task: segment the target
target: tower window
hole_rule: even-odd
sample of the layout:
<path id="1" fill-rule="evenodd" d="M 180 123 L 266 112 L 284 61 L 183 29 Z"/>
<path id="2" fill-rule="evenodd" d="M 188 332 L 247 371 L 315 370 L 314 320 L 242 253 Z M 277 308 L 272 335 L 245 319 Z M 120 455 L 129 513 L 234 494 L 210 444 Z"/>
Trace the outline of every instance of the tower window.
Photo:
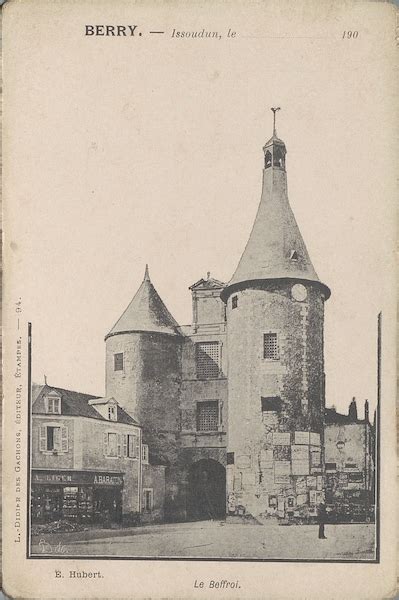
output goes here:
<path id="1" fill-rule="evenodd" d="M 264 358 L 271 360 L 279 360 L 279 351 L 277 333 L 265 333 L 264 336 Z"/>
<path id="2" fill-rule="evenodd" d="M 197 431 L 218 431 L 218 400 L 215 401 L 201 401 L 197 403 Z"/>
<path id="3" fill-rule="evenodd" d="M 283 151 L 278 148 L 274 148 L 273 159 L 273 166 L 276 167 L 285 168 L 284 154 Z"/>
<path id="4" fill-rule="evenodd" d="M 196 365 L 197 377 L 202 378 L 218 378 L 220 369 L 219 342 L 205 342 L 196 344 Z"/>
<path id="5" fill-rule="evenodd" d="M 238 304 L 238 296 L 236 295 L 232 297 L 232 309 L 233 309 L 237 308 Z"/>
<path id="6" fill-rule="evenodd" d="M 278 397 L 261 397 L 261 408 L 262 412 L 271 412 L 280 411 L 281 409 L 281 399 Z"/>
<path id="7" fill-rule="evenodd" d="M 123 370 L 124 361 L 123 358 L 123 353 L 116 353 L 118 354 L 114 354 L 114 370 L 116 371 Z"/>
<path id="8" fill-rule="evenodd" d="M 267 151 L 265 155 L 265 168 L 269 168 L 271 166 L 272 162 L 272 156 L 270 152 L 271 151 Z"/>

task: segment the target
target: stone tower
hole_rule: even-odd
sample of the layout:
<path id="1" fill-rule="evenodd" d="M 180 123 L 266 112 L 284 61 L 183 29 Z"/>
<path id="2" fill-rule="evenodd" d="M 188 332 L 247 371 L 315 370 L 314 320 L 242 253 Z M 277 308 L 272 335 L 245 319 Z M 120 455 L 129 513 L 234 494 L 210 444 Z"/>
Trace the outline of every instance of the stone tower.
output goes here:
<path id="1" fill-rule="evenodd" d="M 251 234 L 234 275 L 220 295 L 226 304 L 227 318 L 228 378 L 228 435 L 227 474 L 228 506 L 231 511 L 237 505 L 250 514 L 277 514 L 281 516 L 300 511 L 312 514 L 321 498 L 323 486 L 323 419 L 325 406 L 323 344 L 324 303 L 330 295 L 330 289 L 320 281 L 312 264 L 288 200 L 286 166 L 286 146 L 278 137 L 274 126 L 273 136 L 265 145 L 262 195 Z"/>
<path id="2" fill-rule="evenodd" d="M 176 439 L 179 427 L 179 409 L 178 400 L 180 391 L 181 351 L 182 338 L 179 332 L 177 323 L 164 304 L 153 285 L 146 266 L 144 279 L 134 298 L 106 337 L 106 396 L 115 398 L 125 410 L 137 420 L 143 428 L 143 442 L 149 445 L 151 463 L 168 465 L 176 462 Z"/>

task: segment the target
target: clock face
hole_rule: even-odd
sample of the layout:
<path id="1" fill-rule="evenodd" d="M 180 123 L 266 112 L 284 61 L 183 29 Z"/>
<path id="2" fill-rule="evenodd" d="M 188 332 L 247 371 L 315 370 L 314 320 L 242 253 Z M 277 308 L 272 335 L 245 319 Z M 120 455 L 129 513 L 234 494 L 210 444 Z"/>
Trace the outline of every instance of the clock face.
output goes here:
<path id="1" fill-rule="evenodd" d="M 300 284 L 294 284 L 292 288 L 291 292 L 294 299 L 298 301 L 304 301 L 307 297 L 307 291 L 304 285 Z"/>

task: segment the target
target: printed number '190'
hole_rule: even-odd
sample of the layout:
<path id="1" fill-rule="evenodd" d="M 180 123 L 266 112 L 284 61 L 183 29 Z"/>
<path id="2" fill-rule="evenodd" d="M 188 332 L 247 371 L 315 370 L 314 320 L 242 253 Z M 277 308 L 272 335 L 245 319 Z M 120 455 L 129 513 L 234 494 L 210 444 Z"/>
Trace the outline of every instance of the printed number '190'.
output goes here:
<path id="1" fill-rule="evenodd" d="M 358 31 L 355 31 L 347 30 L 343 32 L 343 34 L 342 38 L 352 39 L 356 39 L 358 36 Z"/>

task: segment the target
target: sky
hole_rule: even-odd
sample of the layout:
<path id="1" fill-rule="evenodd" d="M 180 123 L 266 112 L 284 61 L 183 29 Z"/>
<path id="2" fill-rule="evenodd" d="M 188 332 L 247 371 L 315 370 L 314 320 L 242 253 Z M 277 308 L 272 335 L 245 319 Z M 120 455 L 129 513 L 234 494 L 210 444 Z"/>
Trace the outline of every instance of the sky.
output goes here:
<path id="1" fill-rule="evenodd" d="M 391 133 L 395 103 L 391 89 L 383 23 L 364 30 L 358 44 L 338 44 L 343 25 L 338 6 L 320 20 L 304 11 L 287 20 L 275 4 L 260 20 L 255 12 L 244 19 L 233 13 L 229 25 L 238 32 L 237 40 L 200 40 L 143 39 L 143 43 L 114 39 L 84 39 L 74 22 L 63 19 L 62 35 L 56 17 L 51 21 L 31 15 L 37 35 L 10 76 L 18 92 L 13 100 L 18 118 L 12 121 L 13 157 L 6 169 L 14 193 L 5 213 L 9 224 L 6 244 L 14 262 L 13 293 L 22 297 L 25 315 L 33 324 L 33 380 L 41 384 L 45 373 L 51 385 L 102 395 L 104 391 L 104 338 L 136 292 L 148 263 L 153 284 L 180 325 L 192 321 L 189 286 L 210 271 L 212 276 L 227 282 L 234 272 L 250 232 L 260 198 L 263 162 L 262 146 L 272 133 L 272 106 L 280 106 L 276 130 L 287 146 L 288 197 L 318 276 L 333 292 L 325 307 L 326 403 L 346 412 L 353 395 L 361 404 L 368 398 L 373 411 L 376 398 L 376 336 L 378 311 L 391 315 L 392 305 L 394 246 L 394 151 Z M 167 28 L 227 30 L 226 21 L 216 10 L 212 22 L 203 21 L 199 10 L 180 14 L 180 22 L 169 24 L 164 4 L 157 17 Z M 92 17 L 88 4 L 80 17 L 82 24 Z M 115 9 L 113 22 L 122 17 Z"/>

